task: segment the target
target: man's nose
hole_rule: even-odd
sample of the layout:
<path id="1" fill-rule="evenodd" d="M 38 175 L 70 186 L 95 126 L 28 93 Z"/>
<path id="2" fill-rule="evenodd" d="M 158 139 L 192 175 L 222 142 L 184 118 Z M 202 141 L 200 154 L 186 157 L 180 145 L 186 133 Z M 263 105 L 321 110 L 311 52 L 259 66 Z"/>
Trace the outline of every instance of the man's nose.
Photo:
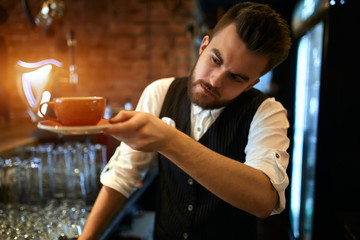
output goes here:
<path id="1" fill-rule="evenodd" d="M 210 83 L 213 87 L 218 88 L 220 88 L 223 84 L 224 80 L 225 82 L 226 72 L 223 70 L 219 69 L 213 72 L 212 73 L 210 79 Z"/>

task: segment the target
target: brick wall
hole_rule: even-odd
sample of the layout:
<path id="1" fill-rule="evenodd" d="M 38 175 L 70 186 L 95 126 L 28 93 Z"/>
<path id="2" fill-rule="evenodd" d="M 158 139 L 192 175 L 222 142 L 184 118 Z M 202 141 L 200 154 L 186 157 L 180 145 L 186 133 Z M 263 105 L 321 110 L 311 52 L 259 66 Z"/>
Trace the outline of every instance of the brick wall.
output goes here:
<path id="1" fill-rule="evenodd" d="M 65 64 L 56 83 L 57 88 L 56 95 L 61 96 L 71 95 L 88 96 L 96 95 L 108 97 L 111 106 L 122 106 L 129 96 L 135 105 L 144 87 L 154 80 L 162 77 L 187 75 L 194 62 L 193 41 L 186 31 L 186 25 L 194 21 L 194 3 L 190 0 L 177 1 L 169 0 L 65 0 L 65 13 L 62 19 L 56 22 L 53 35 L 45 36 L 43 29 L 38 27 L 32 28 L 26 18 L 19 1 L 5 0 L 0 3 L 7 9 L 9 16 L 6 22 L 0 25 L 0 37 L 5 38 L 6 54 L 6 62 L 5 73 L 0 87 L 5 88 L 8 94 L 10 114 L 11 118 L 28 118 L 23 104 L 16 89 L 15 80 L 16 76 L 15 65 L 18 59 L 28 62 L 35 62 L 49 58 L 56 59 Z M 77 42 L 75 51 L 76 57 L 75 59 L 79 82 L 75 92 L 71 90 L 68 83 L 69 73 L 69 56 L 66 41 L 66 36 L 70 30 L 74 30 Z M 34 14 L 39 11 L 39 0 L 29 0 L 30 5 Z"/>

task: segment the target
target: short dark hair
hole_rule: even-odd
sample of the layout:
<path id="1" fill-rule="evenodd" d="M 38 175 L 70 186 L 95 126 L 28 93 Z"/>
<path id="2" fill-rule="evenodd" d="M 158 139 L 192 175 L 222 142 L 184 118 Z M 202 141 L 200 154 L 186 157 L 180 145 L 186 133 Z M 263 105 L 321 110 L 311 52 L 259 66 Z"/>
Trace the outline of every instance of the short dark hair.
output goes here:
<path id="1" fill-rule="evenodd" d="M 286 59 L 289 53 L 291 44 L 290 31 L 287 22 L 281 18 L 279 14 L 266 4 L 262 4 L 249 2 L 245 2 L 237 4 L 228 10 L 215 26 L 212 35 L 213 38 L 217 33 L 230 24 L 235 23 L 237 32 L 242 41 L 244 41 L 249 51 L 259 55 L 265 55 L 269 57 L 269 61 L 262 74 L 264 74 L 271 70 Z"/>

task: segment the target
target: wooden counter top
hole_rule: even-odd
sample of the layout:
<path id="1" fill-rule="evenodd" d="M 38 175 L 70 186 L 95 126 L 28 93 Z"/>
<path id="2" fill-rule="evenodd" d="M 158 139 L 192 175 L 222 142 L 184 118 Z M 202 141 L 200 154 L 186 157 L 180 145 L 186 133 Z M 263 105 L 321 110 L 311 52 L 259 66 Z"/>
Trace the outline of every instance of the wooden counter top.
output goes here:
<path id="1" fill-rule="evenodd" d="M 37 128 L 36 123 L 21 121 L 23 122 L 10 121 L 8 122 L 4 122 L 0 123 L 0 156 L 6 155 L 10 152 L 22 147 L 23 146 L 32 144 L 37 142 L 37 139 L 30 136 Z"/>

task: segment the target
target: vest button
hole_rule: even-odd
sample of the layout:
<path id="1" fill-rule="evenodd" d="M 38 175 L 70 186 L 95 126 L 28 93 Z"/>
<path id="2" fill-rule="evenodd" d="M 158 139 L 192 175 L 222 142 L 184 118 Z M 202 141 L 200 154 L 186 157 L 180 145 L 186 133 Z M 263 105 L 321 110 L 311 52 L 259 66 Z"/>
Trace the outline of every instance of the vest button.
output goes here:
<path id="1" fill-rule="evenodd" d="M 183 236 L 184 239 L 188 239 L 188 233 L 184 233 Z"/>
<path id="2" fill-rule="evenodd" d="M 193 205 L 189 204 L 188 206 L 188 210 L 190 213 L 193 209 Z"/>
<path id="3" fill-rule="evenodd" d="M 188 184 L 191 185 L 193 184 L 193 179 L 189 178 L 187 181 Z"/>

